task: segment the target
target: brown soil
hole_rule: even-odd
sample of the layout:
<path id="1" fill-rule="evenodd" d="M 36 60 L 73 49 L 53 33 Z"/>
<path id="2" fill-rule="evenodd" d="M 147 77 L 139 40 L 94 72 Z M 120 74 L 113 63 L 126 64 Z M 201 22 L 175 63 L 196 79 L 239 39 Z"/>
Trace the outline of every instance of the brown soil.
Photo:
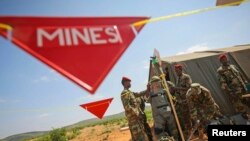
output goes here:
<path id="1" fill-rule="evenodd" d="M 101 125 L 96 125 L 98 126 L 90 127 L 89 127 L 82 129 L 80 135 L 78 135 L 75 139 L 69 140 L 72 141 L 118 141 L 116 140 L 123 141 L 129 141 L 131 137 L 130 134 L 129 130 L 121 131 L 120 130 L 120 126 L 118 125 L 105 125 L 107 126 Z"/>
<path id="2" fill-rule="evenodd" d="M 118 141 L 116 140 L 123 141 L 131 141 L 131 137 L 129 129 L 124 131 L 120 131 L 120 126 L 118 125 L 97 125 L 93 127 L 87 127 L 83 129 L 79 132 L 82 132 L 75 138 L 69 141 Z M 201 140 L 197 138 L 194 138 L 190 141 L 208 141 L 206 140 Z"/>

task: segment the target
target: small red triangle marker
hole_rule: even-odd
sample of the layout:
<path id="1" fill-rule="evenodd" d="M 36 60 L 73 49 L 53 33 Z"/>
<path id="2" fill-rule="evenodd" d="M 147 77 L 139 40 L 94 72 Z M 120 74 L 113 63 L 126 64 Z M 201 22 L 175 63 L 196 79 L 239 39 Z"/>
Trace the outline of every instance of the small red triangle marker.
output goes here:
<path id="1" fill-rule="evenodd" d="M 114 98 L 108 98 L 110 99 L 106 99 L 98 101 L 93 102 L 80 105 L 80 106 L 96 116 L 100 119 L 102 119 L 106 111 L 113 99 Z"/>

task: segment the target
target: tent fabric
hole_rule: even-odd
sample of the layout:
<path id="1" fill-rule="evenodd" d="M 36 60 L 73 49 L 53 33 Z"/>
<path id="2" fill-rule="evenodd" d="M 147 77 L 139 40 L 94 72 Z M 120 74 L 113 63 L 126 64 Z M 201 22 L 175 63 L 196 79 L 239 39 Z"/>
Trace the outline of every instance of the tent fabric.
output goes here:
<path id="1" fill-rule="evenodd" d="M 239 67 L 245 76 L 247 80 L 250 80 L 250 49 L 248 50 L 243 50 L 235 52 L 230 53 L 231 55 L 239 66 Z"/>
<path id="2" fill-rule="evenodd" d="M 228 57 L 230 61 L 230 63 L 236 65 L 242 73 L 243 73 L 247 80 L 250 80 L 250 45 L 245 45 L 239 46 L 208 51 L 198 52 L 168 57 L 161 58 L 163 63 L 162 68 L 168 67 L 170 79 L 173 83 L 176 83 L 177 77 L 174 71 L 174 66 L 177 62 L 183 65 L 183 72 L 190 75 L 193 83 L 199 83 L 204 86 L 210 90 L 212 95 L 216 102 L 219 106 L 223 114 L 230 115 L 234 114 L 233 108 L 231 104 L 227 95 L 221 90 L 217 75 L 217 70 L 221 65 L 219 61 L 218 56 L 223 53 L 228 53 Z M 155 73 L 153 68 L 151 65 L 150 70 L 150 77 L 156 74 Z"/>

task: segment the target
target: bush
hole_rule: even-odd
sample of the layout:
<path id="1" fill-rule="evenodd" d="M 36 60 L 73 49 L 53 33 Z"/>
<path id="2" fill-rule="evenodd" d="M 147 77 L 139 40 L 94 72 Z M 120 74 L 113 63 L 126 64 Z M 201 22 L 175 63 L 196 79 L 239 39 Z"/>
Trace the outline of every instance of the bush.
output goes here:
<path id="1" fill-rule="evenodd" d="M 47 136 L 43 136 L 39 138 L 36 140 L 34 141 L 51 141 L 51 140 L 50 136 L 46 135 Z"/>
<path id="2" fill-rule="evenodd" d="M 70 140 L 76 138 L 80 133 L 80 129 L 82 128 L 78 127 L 76 127 L 72 129 L 72 132 L 68 133 L 67 138 L 68 139 Z"/>
<path id="3" fill-rule="evenodd" d="M 73 134 L 77 136 L 78 135 L 80 134 L 80 129 L 81 128 L 77 127 L 72 130 Z"/>
<path id="4" fill-rule="evenodd" d="M 50 131 L 50 134 L 49 132 L 51 140 L 54 141 L 67 141 L 66 134 L 66 130 L 64 129 L 52 129 L 54 130 Z"/>

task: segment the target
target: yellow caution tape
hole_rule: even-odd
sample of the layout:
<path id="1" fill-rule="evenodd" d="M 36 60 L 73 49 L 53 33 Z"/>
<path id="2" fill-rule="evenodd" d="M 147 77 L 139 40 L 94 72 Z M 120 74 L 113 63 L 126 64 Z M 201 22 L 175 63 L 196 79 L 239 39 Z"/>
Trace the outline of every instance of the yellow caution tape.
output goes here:
<path id="1" fill-rule="evenodd" d="M 240 1 L 234 2 L 227 4 L 219 6 L 205 8 L 189 11 L 184 12 L 180 13 L 178 13 L 170 15 L 154 18 L 140 21 L 139 21 L 132 24 L 134 26 L 139 26 L 143 25 L 147 23 L 155 22 L 163 20 L 166 20 L 178 17 L 191 15 L 200 13 L 204 12 L 218 9 L 223 8 L 227 6 L 231 6 L 239 4 L 244 3 L 250 2 L 250 0 L 243 0 L 245 1 Z"/>
<path id="2" fill-rule="evenodd" d="M 9 25 L 1 23 L 0 24 L 0 29 L 12 30 L 13 28 Z"/>
<path id="3" fill-rule="evenodd" d="M 185 12 L 173 14 L 171 15 L 159 17 L 146 20 L 141 20 L 143 21 L 136 22 L 131 25 L 136 26 L 138 26 L 143 25 L 147 23 L 155 22 L 163 20 L 166 20 L 178 17 L 192 15 L 192 14 L 196 14 L 204 12 L 218 9 L 223 8 L 227 6 L 231 6 L 245 3 L 250 2 L 250 0 L 243 0 L 245 1 L 240 1 L 227 4 L 219 6 L 212 7 L 199 9 Z M 3 111 L 5 110 L 1 110 L 0 113 L 3 112 L 36 112 L 53 111 L 63 111 L 72 110 L 76 110 L 76 108 L 70 107 L 61 107 L 63 108 L 55 109 L 23 109 L 9 110 Z M 12 30 L 13 28 L 11 26 L 6 24 L 0 23 L 0 29 Z"/>

